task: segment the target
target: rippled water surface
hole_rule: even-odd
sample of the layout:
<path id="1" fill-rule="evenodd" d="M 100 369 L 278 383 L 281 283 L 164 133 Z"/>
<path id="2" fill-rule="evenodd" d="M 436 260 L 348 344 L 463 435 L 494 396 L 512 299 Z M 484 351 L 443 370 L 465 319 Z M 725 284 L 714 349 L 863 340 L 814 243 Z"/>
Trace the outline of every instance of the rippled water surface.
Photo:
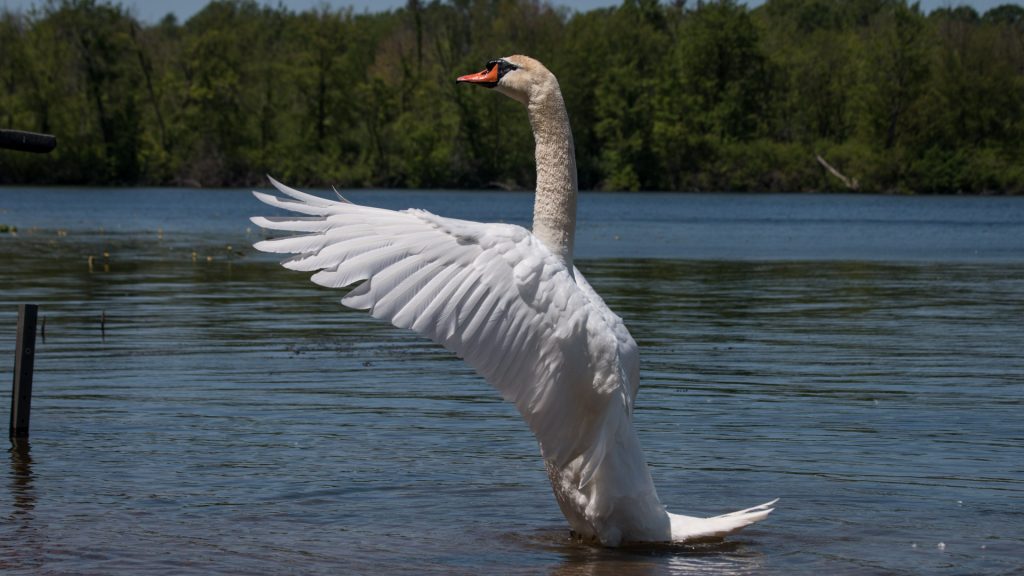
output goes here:
<path id="1" fill-rule="evenodd" d="M 12 360 L 17 303 L 36 302 L 45 320 L 45 339 L 38 340 L 31 442 L 9 450 L 0 480 L 0 572 L 7 574 L 527 573 L 586 574 L 1008 574 L 1024 571 L 1024 200 L 997 198 L 885 198 L 858 196 L 583 195 L 580 212 L 579 266 L 641 345 L 642 381 L 635 419 L 662 500 L 675 512 L 712 515 L 782 497 L 774 516 L 722 544 L 609 550 L 573 543 L 552 496 L 535 442 L 516 412 L 463 363 L 432 343 L 340 307 L 339 292 L 317 287 L 248 247 L 263 234 L 245 216 L 270 213 L 243 191 L 0 189 L 0 225 L 17 225 L 17 234 L 0 233 L 4 290 L 0 295 L 0 348 Z M 420 206 L 445 215 L 526 224 L 533 199 L 520 193 L 356 192 L 352 200 L 388 207 Z"/>

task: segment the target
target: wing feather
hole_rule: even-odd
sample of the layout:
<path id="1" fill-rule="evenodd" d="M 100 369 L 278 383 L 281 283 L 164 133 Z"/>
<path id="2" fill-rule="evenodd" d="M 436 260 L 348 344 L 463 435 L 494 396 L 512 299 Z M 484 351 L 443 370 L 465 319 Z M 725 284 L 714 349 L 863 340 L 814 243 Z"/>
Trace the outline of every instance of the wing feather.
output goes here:
<path id="1" fill-rule="evenodd" d="M 630 417 L 638 379 L 636 347 L 620 319 L 605 306 L 577 269 L 571 270 L 525 229 L 507 224 L 484 224 L 439 217 L 423 210 L 391 211 L 322 198 L 270 181 L 286 198 L 255 192 L 257 199 L 300 216 L 253 217 L 252 221 L 263 228 L 297 234 L 256 242 L 256 248 L 272 253 L 294 254 L 282 264 L 291 269 L 313 272 L 312 281 L 325 286 L 342 287 L 360 283 L 342 299 L 342 303 L 422 334 L 463 357 L 508 400 L 514 403 L 537 437 L 544 455 L 558 466 L 581 457 L 582 483 L 588 481 L 610 447 L 602 430 L 609 418 Z"/>

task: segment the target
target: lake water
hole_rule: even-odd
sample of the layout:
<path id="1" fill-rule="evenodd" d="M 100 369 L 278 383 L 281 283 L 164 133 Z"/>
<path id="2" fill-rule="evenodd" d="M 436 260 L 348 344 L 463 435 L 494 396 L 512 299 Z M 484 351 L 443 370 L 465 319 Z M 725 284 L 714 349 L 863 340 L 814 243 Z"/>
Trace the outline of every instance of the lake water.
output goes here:
<path id="1" fill-rule="evenodd" d="M 430 342 L 340 307 L 338 291 L 319 288 L 249 246 L 263 235 L 245 218 L 272 212 L 244 191 L 36 189 L 0 189 L 0 224 L 18 226 L 17 234 L 0 233 L 4 287 L 0 302 L 0 350 L 12 358 L 17 303 L 38 302 L 46 324 L 37 348 L 31 443 L 10 449 L 0 481 L 0 572 L 7 574 L 425 574 L 1008 574 L 1024 568 L 1024 198 L 896 197 L 771 195 L 583 194 L 577 245 L 580 269 L 627 324 L 641 347 L 642 383 L 634 418 L 661 497 L 673 512 L 711 515 L 782 498 L 772 517 L 722 544 L 609 550 L 573 543 L 551 493 L 534 440 L 513 409 L 460 361 Z M 387 208 L 422 207 L 443 215 L 526 224 L 533 197 L 514 193 L 354 191 L 350 199 Z"/>

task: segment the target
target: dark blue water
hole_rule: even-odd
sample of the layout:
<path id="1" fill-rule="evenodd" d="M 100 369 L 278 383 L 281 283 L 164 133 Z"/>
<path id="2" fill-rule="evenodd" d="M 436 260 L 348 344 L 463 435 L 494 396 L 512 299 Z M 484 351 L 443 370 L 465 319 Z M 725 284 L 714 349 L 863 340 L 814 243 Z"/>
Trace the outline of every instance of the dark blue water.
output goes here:
<path id="1" fill-rule="evenodd" d="M 1024 262 L 1024 200 L 1013 197 L 928 197 L 844 195 L 600 193 L 584 191 L 579 201 L 577 256 L 584 259 L 647 258 L 686 260 L 798 260 L 904 262 Z M 0 189 L 0 223 L 19 226 L 23 234 L 35 228 L 72 231 L 83 237 L 127 235 L 197 246 L 212 242 L 243 243 L 254 233 L 247 218 L 263 208 L 246 190 L 141 189 Z M 423 208 L 445 216 L 488 222 L 506 222 L 529 227 L 533 198 L 529 193 L 418 191 L 355 191 L 344 192 L 351 201 L 392 209 Z"/>
<path id="2" fill-rule="evenodd" d="M 13 358 L 15 304 L 36 301 L 46 319 L 46 340 L 38 345 L 31 443 L 9 451 L 0 487 L 0 571 L 6 574 L 285 573 L 829 574 L 1014 573 L 1024 564 L 1024 198 L 584 194 L 577 248 L 585 275 L 626 322 L 641 347 L 642 380 L 635 419 L 660 495 L 673 512 L 710 515 L 782 497 L 775 515 L 724 544 L 609 550 L 574 544 L 550 492 L 535 442 L 513 409 L 460 361 L 427 341 L 339 307 L 339 292 L 317 287 L 248 247 L 263 235 L 244 218 L 269 212 L 244 191 L 0 189 L 0 225 L 17 226 L 17 234 L 0 233 L 5 288 L 0 299 L 0 348 Z M 419 206 L 450 216 L 526 224 L 533 198 L 519 193 L 355 192 L 350 199 L 387 207 Z"/>

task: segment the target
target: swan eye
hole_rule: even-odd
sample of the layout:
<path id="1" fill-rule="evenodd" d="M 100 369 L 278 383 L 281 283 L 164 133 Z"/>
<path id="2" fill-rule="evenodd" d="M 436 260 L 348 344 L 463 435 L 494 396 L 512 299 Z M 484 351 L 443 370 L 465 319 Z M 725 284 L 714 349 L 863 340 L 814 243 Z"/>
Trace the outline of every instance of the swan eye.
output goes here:
<path id="1" fill-rule="evenodd" d="M 487 71 L 491 71 L 496 65 L 498 68 L 498 73 L 497 77 L 499 80 L 508 72 L 519 69 L 520 68 L 516 65 L 503 59 L 496 59 L 488 62 L 486 66 Z"/>

